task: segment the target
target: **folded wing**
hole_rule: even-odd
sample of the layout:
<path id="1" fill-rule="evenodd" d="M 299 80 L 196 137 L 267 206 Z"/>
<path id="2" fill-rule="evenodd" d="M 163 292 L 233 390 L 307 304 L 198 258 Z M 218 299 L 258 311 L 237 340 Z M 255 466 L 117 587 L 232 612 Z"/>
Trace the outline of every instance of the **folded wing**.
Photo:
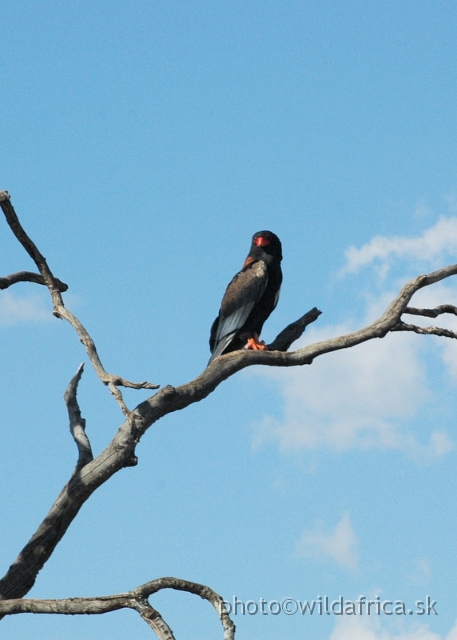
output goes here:
<path id="1" fill-rule="evenodd" d="M 263 260 L 259 260 L 247 264 L 232 280 L 227 288 L 222 301 L 219 314 L 212 326 L 210 340 L 210 347 L 212 354 L 210 361 L 222 354 L 246 323 L 255 305 L 262 297 L 268 282 L 267 266 Z"/>

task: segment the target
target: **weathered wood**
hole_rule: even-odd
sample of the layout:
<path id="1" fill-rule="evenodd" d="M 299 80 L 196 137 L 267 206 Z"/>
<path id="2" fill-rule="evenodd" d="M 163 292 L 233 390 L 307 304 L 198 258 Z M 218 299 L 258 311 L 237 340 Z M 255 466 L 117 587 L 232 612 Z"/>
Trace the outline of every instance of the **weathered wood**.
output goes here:
<path id="1" fill-rule="evenodd" d="M 147 601 L 147 597 L 163 587 L 188 591 L 208 600 L 218 609 L 226 640 L 234 638 L 235 628 L 223 606 L 221 597 L 207 587 L 174 578 L 161 578 L 126 594 L 96 598 L 71 599 L 59 601 L 21 599 L 32 587 L 39 572 L 49 558 L 82 506 L 94 491 L 121 469 L 138 463 L 134 450 L 141 438 L 151 426 L 164 416 L 187 407 L 207 397 L 225 380 L 244 368 L 254 365 L 285 367 L 311 365 L 314 360 L 324 354 L 353 347 L 366 341 L 385 337 L 389 332 L 410 331 L 455 339 L 457 333 L 437 327 L 420 327 L 402 322 L 402 314 L 436 317 L 443 313 L 457 314 L 457 308 L 452 305 L 442 305 L 433 310 L 417 309 L 408 306 L 413 295 L 420 289 L 457 274 L 457 263 L 425 275 L 420 275 L 406 284 L 384 312 L 375 322 L 357 331 L 309 345 L 291 352 L 286 351 L 303 333 L 307 326 L 322 314 L 316 307 L 286 327 L 264 351 L 239 350 L 218 357 L 195 379 L 178 387 L 166 386 L 130 411 L 125 404 L 119 387 L 155 389 L 159 386 L 147 382 L 133 383 L 105 371 L 91 337 L 76 316 L 65 308 L 61 293 L 68 287 L 54 276 L 42 254 L 23 229 L 12 206 L 7 192 L 0 192 L 0 206 L 14 235 L 34 261 L 40 273 L 21 272 L 0 279 L 0 289 L 18 282 L 27 281 L 46 285 L 51 295 L 55 315 L 68 321 L 77 333 L 99 378 L 116 398 L 126 418 L 117 431 L 111 443 L 94 460 L 77 400 L 77 388 L 82 372 L 82 365 L 70 383 L 65 395 L 72 434 L 78 447 L 79 457 L 75 470 L 45 518 L 0 582 L 0 616 L 27 612 L 42 613 L 102 613 L 125 607 L 136 609 L 162 640 L 173 640 L 172 631 L 158 613 Z"/>

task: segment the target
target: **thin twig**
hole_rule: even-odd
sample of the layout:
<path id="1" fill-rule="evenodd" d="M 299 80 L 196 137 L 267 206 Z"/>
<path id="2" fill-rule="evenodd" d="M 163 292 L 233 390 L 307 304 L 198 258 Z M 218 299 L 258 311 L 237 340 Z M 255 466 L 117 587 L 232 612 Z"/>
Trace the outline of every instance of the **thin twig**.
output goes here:
<path id="1" fill-rule="evenodd" d="M 444 337 L 453 339 L 457 339 L 457 333 L 447 329 L 432 326 L 428 327 L 421 327 L 416 325 L 399 322 L 397 326 L 392 329 L 392 331 L 408 331 L 423 335 L 435 335 L 440 337 Z"/>
<path id="2" fill-rule="evenodd" d="M 457 307 L 453 305 L 449 304 L 445 304 L 437 307 L 433 309 L 422 308 L 406 307 L 404 313 L 412 315 L 416 315 L 435 318 L 439 315 L 447 313 L 457 315 Z"/>
<path id="3" fill-rule="evenodd" d="M 0 277 L 0 290 L 3 290 L 19 282 L 30 282 L 42 285 L 46 285 L 42 275 L 32 272 L 25 271 L 21 271 L 4 277 Z M 57 278 L 54 279 L 60 291 L 64 292 L 68 290 L 68 285 L 64 283 Z"/>
<path id="4" fill-rule="evenodd" d="M 136 389 L 157 389 L 160 385 L 144 382 L 135 383 L 118 376 L 106 372 L 99 357 L 94 343 L 90 335 L 77 317 L 65 308 L 61 293 L 63 283 L 54 276 L 45 259 L 35 244 L 29 237 L 23 228 L 11 203 L 9 194 L 4 190 L 0 195 L 0 204 L 8 224 L 15 236 L 35 263 L 40 272 L 43 283 L 48 287 L 51 295 L 55 315 L 68 321 L 75 330 L 80 340 L 85 347 L 90 360 L 100 380 L 109 387 L 112 394 L 116 399 L 126 417 L 130 419 L 131 413 L 124 401 L 121 391 L 115 388 L 121 386 Z"/>
<path id="5" fill-rule="evenodd" d="M 278 335 L 271 344 L 267 345 L 267 349 L 273 351 L 287 351 L 293 342 L 300 338 L 307 326 L 316 320 L 322 312 L 315 307 L 294 322 L 290 324 L 282 331 Z"/>
<path id="6" fill-rule="evenodd" d="M 89 439 L 85 431 L 86 421 L 82 418 L 81 413 L 77 399 L 77 388 L 83 372 L 84 366 L 83 362 L 79 367 L 75 375 L 70 382 L 64 395 L 64 399 L 67 406 L 70 423 L 70 430 L 79 452 L 79 456 L 74 473 L 78 471 L 88 463 L 93 460 L 93 455 Z"/>

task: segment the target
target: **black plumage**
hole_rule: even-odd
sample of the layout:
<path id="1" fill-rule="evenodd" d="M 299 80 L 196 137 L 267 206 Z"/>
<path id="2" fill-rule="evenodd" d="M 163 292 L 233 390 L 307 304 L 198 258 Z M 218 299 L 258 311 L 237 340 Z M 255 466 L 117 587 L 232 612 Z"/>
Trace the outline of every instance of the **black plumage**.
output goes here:
<path id="1" fill-rule="evenodd" d="M 282 280 L 281 262 L 282 258 L 282 247 L 279 238 L 273 233 L 269 231 L 260 231 L 253 236 L 250 250 L 241 270 L 235 276 L 226 289 L 218 316 L 212 325 L 209 344 L 212 354 L 209 363 L 215 358 L 225 353 L 244 348 L 262 349 L 266 347 L 257 341 L 264 323 L 277 304 Z"/>

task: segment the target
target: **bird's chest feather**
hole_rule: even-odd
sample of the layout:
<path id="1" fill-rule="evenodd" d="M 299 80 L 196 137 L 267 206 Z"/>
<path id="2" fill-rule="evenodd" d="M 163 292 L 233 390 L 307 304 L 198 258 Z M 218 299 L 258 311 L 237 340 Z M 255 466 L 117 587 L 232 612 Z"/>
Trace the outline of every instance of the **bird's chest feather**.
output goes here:
<path id="1" fill-rule="evenodd" d="M 271 264 L 266 268 L 266 280 L 263 292 L 254 306 L 245 324 L 245 328 L 260 333 L 260 332 L 265 321 L 276 306 L 278 300 L 280 288 L 282 280 L 282 274 L 280 265 Z"/>

